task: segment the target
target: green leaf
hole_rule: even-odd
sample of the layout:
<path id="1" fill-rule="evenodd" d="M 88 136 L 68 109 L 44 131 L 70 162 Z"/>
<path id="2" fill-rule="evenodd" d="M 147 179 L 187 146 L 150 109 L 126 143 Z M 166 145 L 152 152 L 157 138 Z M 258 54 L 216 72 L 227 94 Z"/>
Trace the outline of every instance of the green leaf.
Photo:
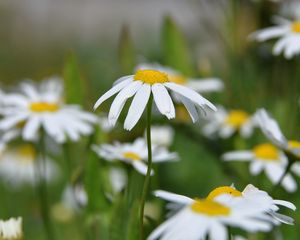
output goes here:
<path id="1" fill-rule="evenodd" d="M 70 53 L 67 57 L 65 63 L 64 69 L 63 70 L 63 74 L 65 87 L 66 99 L 65 99 L 67 103 L 78 104 L 82 105 L 83 103 L 84 105 L 86 87 L 82 78 L 81 78 L 77 62 L 76 57 L 74 53 Z"/>
<path id="2" fill-rule="evenodd" d="M 139 199 L 136 199 L 132 205 L 131 209 L 130 209 L 128 218 L 127 232 L 127 240 L 134 240 L 139 239 L 140 235 L 139 230 L 140 223 L 139 222 L 139 211 L 140 203 Z"/>
<path id="3" fill-rule="evenodd" d="M 164 62 L 166 66 L 167 65 L 175 69 L 180 71 L 184 74 L 188 76 L 193 76 L 193 71 L 192 60 L 186 40 L 181 31 L 175 23 L 171 18 L 172 17 L 166 16 L 163 23 L 162 34 L 162 42 Z"/>
<path id="4" fill-rule="evenodd" d="M 124 25 L 121 30 L 121 32 L 119 42 L 119 62 L 121 71 L 121 75 L 132 74 L 134 68 L 136 63 L 135 58 L 135 54 L 133 42 L 131 38 L 129 29 L 127 25 Z"/>

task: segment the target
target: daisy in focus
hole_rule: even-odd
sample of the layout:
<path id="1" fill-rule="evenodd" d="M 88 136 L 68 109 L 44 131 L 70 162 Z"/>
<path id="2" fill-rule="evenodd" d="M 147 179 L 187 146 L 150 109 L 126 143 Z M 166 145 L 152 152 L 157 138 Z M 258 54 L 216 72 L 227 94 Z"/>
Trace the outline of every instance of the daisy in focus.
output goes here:
<path id="1" fill-rule="evenodd" d="M 37 153 L 34 147 L 30 144 L 23 144 L 13 147 L 7 147 L 0 156 L 0 178 L 11 186 L 16 188 L 24 185 L 25 184 L 29 184 L 33 185 L 37 182 L 36 176 L 36 172 L 37 164 L 43 164 L 38 159 Z M 50 159 L 46 159 L 45 166 L 45 174 L 43 177 L 49 182 L 55 180 L 59 175 L 59 170 L 57 165 Z"/>
<path id="2" fill-rule="evenodd" d="M 300 158 L 300 142 L 296 140 L 287 140 L 280 129 L 279 125 L 275 119 L 271 118 L 265 109 L 260 109 L 256 111 L 255 117 L 257 122 L 260 128 L 264 134 L 266 138 L 279 148 L 286 152 L 287 153 L 292 155 L 296 158 Z"/>
<path id="3" fill-rule="evenodd" d="M 281 223 L 289 224 L 292 225 L 294 221 L 291 217 L 278 213 L 279 206 L 283 206 L 294 211 L 297 209 L 293 203 L 286 201 L 273 199 L 268 193 L 257 188 L 251 184 L 248 184 L 242 192 L 238 190 L 233 186 L 222 186 L 217 188 L 210 192 L 206 199 L 208 199 L 226 202 L 228 201 L 243 200 L 246 204 L 250 206 L 254 209 L 267 213 L 268 216 L 271 216 L 273 224 L 278 225 Z M 226 197 L 218 199 L 221 195 Z M 268 221 L 270 219 L 267 217 Z"/>
<path id="4" fill-rule="evenodd" d="M 179 72 L 169 67 L 166 67 L 159 64 L 152 63 L 143 63 L 138 65 L 135 69 L 138 70 L 144 70 L 151 69 L 159 71 L 165 73 L 169 76 L 170 82 L 176 83 L 187 87 L 195 91 L 200 93 L 215 92 L 219 92 L 223 90 L 224 89 L 224 85 L 222 81 L 220 79 L 216 78 L 210 78 L 200 79 L 189 78 L 183 75 Z"/>
<path id="5" fill-rule="evenodd" d="M 7 220 L 0 220 L 0 239 L 7 240 L 20 240 L 23 238 L 22 223 L 22 218 L 20 217 L 16 218 L 11 218 Z"/>
<path id="6" fill-rule="evenodd" d="M 193 240 L 206 239 L 206 237 L 215 240 L 224 240 L 228 239 L 227 226 L 240 228 L 249 232 L 266 231 L 270 231 L 272 228 L 271 217 L 269 217 L 259 209 L 255 209 L 252 204 L 249 205 L 240 198 L 235 201 L 228 201 L 227 194 L 223 194 L 215 198 L 198 199 L 194 199 L 181 195 L 171 193 L 164 191 L 155 191 L 155 195 L 169 202 L 177 204 L 181 206 L 178 212 L 173 215 L 153 231 L 148 238 L 148 240 L 153 240 L 157 239 L 168 240 L 166 239 L 179 240 L 186 239 Z"/>
<path id="7" fill-rule="evenodd" d="M 22 83 L 20 87 L 20 93 L 13 93 L 5 94 L 1 100 L 3 107 L 1 112 L 2 118 L 0 121 L 0 130 L 5 132 L 22 125 L 22 136 L 25 140 L 32 141 L 37 140 L 38 134 L 41 128 L 58 143 L 62 143 L 69 139 L 72 141 L 78 141 L 81 135 L 90 135 L 93 131 L 93 125 L 97 122 L 97 117 L 90 113 L 81 110 L 79 106 L 75 105 L 67 105 L 63 103 L 63 86 L 61 80 L 54 78 L 52 78 L 37 84 L 26 82 Z"/>
<path id="8" fill-rule="evenodd" d="M 251 115 L 246 112 L 242 110 L 237 109 L 228 111 L 222 106 L 218 106 L 218 111 L 210 114 L 206 117 L 207 123 L 204 124 L 202 131 L 205 136 L 209 138 L 220 137 L 225 139 L 230 137 L 237 132 L 243 137 L 247 138 L 251 136 L 253 132 L 253 130 L 256 125 L 255 119 Z"/>
<path id="9" fill-rule="evenodd" d="M 288 164 L 288 159 L 282 151 L 272 144 L 268 143 L 264 143 L 256 146 L 251 150 L 234 151 L 225 153 L 222 157 L 225 161 L 250 161 L 249 170 L 252 175 L 257 175 L 264 171 L 267 176 L 275 186 L 279 181 L 283 175 Z M 286 174 L 281 183 L 282 187 L 283 187 L 289 192 L 295 192 L 297 189 L 297 184 L 291 173 Z M 292 167 L 292 171 L 300 177 L 300 164 L 296 162 L 293 169 Z"/>
<path id="10" fill-rule="evenodd" d="M 147 163 L 148 155 L 147 144 L 144 138 L 138 138 L 132 143 L 122 143 L 116 142 L 112 145 L 108 144 L 103 144 L 99 146 L 93 145 L 92 148 L 98 155 L 106 160 L 110 161 L 119 160 L 128 164 L 131 164 L 136 170 L 142 174 L 146 175 L 147 169 Z M 156 145 L 152 145 L 153 162 L 155 163 L 171 161 L 177 161 L 178 157 L 177 153 L 170 153 L 166 148 Z M 153 175 L 153 169 L 152 172 Z"/>
<path id="11" fill-rule="evenodd" d="M 273 50 L 273 55 L 280 55 L 282 52 L 286 59 L 290 59 L 300 53 L 300 20 L 291 21 L 283 18 L 275 18 L 277 26 L 275 26 L 260 30 L 255 32 L 250 35 L 250 37 L 260 42 L 262 42 L 270 39 L 279 38 L 279 39 L 275 44 Z"/>
<path id="12" fill-rule="evenodd" d="M 94 109 L 98 108 L 104 101 L 116 94 L 117 94 L 109 110 L 108 119 L 113 127 L 116 123 L 127 100 L 133 96 L 133 99 L 129 108 L 124 124 L 124 128 L 127 130 L 131 130 L 137 123 L 141 117 L 149 101 L 153 97 L 155 103 L 160 113 L 164 115 L 169 119 L 175 118 L 175 110 L 173 101 L 168 91 L 169 90 L 176 94 L 176 99 L 183 103 L 189 113 L 194 123 L 198 120 L 200 114 L 206 114 L 209 110 L 216 111 L 216 107 L 210 102 L 196 92 L 185 86 L 172 82 L 167 73 L 151 69 L 145 69 L 143 70 L 139 70 L 133 75 L 125 76 L 117 80 L 112 88 L 99 98 L 95 104 Z"/>

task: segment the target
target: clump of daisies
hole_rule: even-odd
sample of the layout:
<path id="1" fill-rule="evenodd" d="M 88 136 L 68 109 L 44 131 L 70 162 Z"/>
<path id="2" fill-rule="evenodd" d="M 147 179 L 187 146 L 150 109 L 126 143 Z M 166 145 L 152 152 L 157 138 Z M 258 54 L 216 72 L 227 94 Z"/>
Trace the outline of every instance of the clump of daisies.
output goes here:
<path id="1" fill-rule="evenodd" d="M 206 198 L 191 198 L 181 195 L 159 190 L 154 193 L 157 197 L 161 198 L 178 206 L 176 212 L 168 219 L 156 228 L 149 236 L 147 240 L 164 239 L 188 239 L 190 240 L 205 239 L 208 235 L 209 239 L 220 240 L 224 240 L 228 239 L 227 227 L 236 227 L 251 233 L 260 231 L 267 232 L 271 230 L 274 225 L 278 225 L 282 223 L 292 224 L 293 220 L 290 217 L 277 213 L 280 205 L 295 210 L 295 206 L 289 202 L 281 200 L 275 200 L 265 192 L 256 188 L 252 185 L 248 185 L 242 192 L 237 190 L 232 186 L 224 186 L 217 188 L 210 192 Z"/>
<path id="2" fill-rule="evenodd" d="M 82 110 L 79 106 L 75 105 L 65 104 L 63 100 L 63 85 L 61 80 L 57 78 L 51 78 L 45 80 L 40 83 L 26 82 L 21 83 L 19 91 L 7 93 L 1 96 L 2 109 L 0 113 L 3 117 L 0 121 L 0 131 L 4 132 L 9 132 L 18 130 L 24 140 L 31 141 L 37 140 L 41 129 L 42 129 L 58 143 L 62 143 L 68 140 L 74 141 L 78 141 L 81 135 L 88 135 L 92 133 L 97 119 L 97 117 L 91 113 Z"/>
<path id="3" fill-rule="evenodd" d="M 20 217 L 16 218 L 11 218 L 7 220 L 0 220 L 0 237 L 1 239 L 14 240 L 20 240 L 23 238 L 22 223 L 22 218 Z"/>

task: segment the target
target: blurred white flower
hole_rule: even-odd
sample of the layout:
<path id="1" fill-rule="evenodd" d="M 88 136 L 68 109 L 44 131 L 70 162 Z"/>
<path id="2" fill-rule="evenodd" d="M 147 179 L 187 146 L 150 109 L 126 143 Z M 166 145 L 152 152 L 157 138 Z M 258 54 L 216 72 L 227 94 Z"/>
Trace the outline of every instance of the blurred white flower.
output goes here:
<path id="1" fill-rule="evenodd" d="M 62 203 L 64 206 L 66 208 L 75 212 L 77 212 L 87 205 L 88 199 L 87 195 L 83 186 L 84 185 L 78 184 L 77 184 L 73 186 L 69 185 L 66 187 L 63 193 L 62 199 Z"/>
<path id="2" fill-rule="evenodd" d="M 290 217 L 276 212 L 279 210 L 279 206 L 283 206 L 293 210 L 297 210 L 296 209 L 295 205 L 290 202 L 282 200 L 277 200 L 268 195 L 268 193 L 257 188 L 251 184 L 248 184 L 242 192 L 238 191 L 234 186 L 225 186 L 219 187 L 215 189 L 208 194 L 207 199 L 216 200 L 222 203 L 230 202 L 239 201 L 243 200 L 247 206 L 251 207 L 255 211 L 259 211 L 267 213 L 267 220 L 270 221 L 269 216 L 271 217 L 273 224 L 278 225 L 281 223 L 289 224 L 293 224 L 294 220 Z M 224 196 L 220 199 L 219 196 Z"/>
<path id="3" fill-rule="evenodd" d="M 173 102 L 167 89 L 168 89 L 176 93 L 176 98 L 185 105 L 193 121 L 194 122 L 198 120 L 199 114 L 206 113 L 209 109 L 215 111 L 216 109 L 213 104 L 196 92 L 187 87 L 171 82 L 167 74 L 156 70 L 139 70 L 133 75 L 125 76 L 117 80 L 112 88 L 99 98 L 95 104 L 94 109 L 98 108 L 104 101 L 116 94 L 117 95 L 112 104 L 108 115 L 108 119 L 111 125 L 115 125 L 126 102 L 129 98 L 133 97 L 127 116 L 124 123 L 124 128 L 127 130 L 131 130 L 136 124 L 142 115 L 151 96 L 153 95 L 154 101 L 160 113 L 164 115 L 169 119 L 175 118 L 175 110 Z"/>
<path id="4" fill-rule="evenodd" d="M 260 128 L 266 137 L 267 138 L 275 145 L 281 149 L 293 155 L 298 158 L 300 158 L 300 142 L 296 140 L 287 140 L 286 138 L 281 131 L 278 124 L 275 119 L 271 118 L 265 109 L 258 109 L 255 115 L 255 118 Z"/>
<path id="5" fill-rule="evenodd" d="M 0 220 L 0 239 L 7 240 L 20 240 L 23 238 L 22 223 L 22 218 L 20 217 L 16 218 L 11 218 L 7 220 Z"/>
<path id="6" fill-rule="evenodd" d="M 254 39 L 260 42 L 275 38 L 280 38 L 275 44 L 273 50 L 273 55 L 279 55 L 283 52 L 285 59 L 290 59 L 300 53 L 300 20 L 292 21 L 279 17 L 275 18 L 277 26 L 271 27 L 257 31 L 251 34 L 250 38 Z"/>
<path id="7" fill-rule="evenodd" d="M 247 138 L 251 136 L 253 132 L 253 130 L 256 125 L 255 119 L 245 111 L 236 109 L 228 111 L 222 106 L 218 106 L 218 111 L 210 114 L 206 117 L 207 121 L 204 125 L 202 129 L 203 133 L 206 137 L 213 138 L 217 136 L 223 138 L 227 138 L 231 137 L 234 133 L 239 132 L 242 137 Z"/>
<path id="8" fill-rule="evenodd" d="M 148 155 L 147 144 L 144 138 L 138 138 L 132 143 L 122 143 L 116 142 L 112 145 L 108 144 L 103 144 L 99 146 L 93 145 L 92 148 L 98 155 L 108 161 L 119 160 L 131 165 L 140 173 L 145 175 L 147 171 L 147 161 Z M 159 146 L 153 145 L 152 148 L 153 159 L 153 163 L 163 162 L 170 161 L 174 161 L 178 159 L 177 153 L 170 153 L 166 148 Z M 153 175 L 153 169 L 152 172 Z"/>
<path id="9" fill-rule="evenodd" d="M 273 145 L 269 143 L 264 143 L 256 146 L 251 150 L 232 151 L 226 153 L 221 157 L 226 161 L 250 161 L 250 173 L 253 175 L 257 175 L 264 171 L 272 183 L 275 185 L 277 184 L 284 173 L 288 163 L 288 159 L 282 151 Z M 282 179 L 281 185 L 289 192 L 295 192 L 297 189 L 297 184 L 292 175 L 289 173 Z M 293 172 L 299 176 L 300 176 L 300 163 L 296 163 L 292 169 Z"/>
<path id="10" fill-rule="evenodd" d="M 109 122 L 106 116 L 100 115 L 102 116 L 98 116 L 98 120 L 99 124 L 100 127 L 103 132 L 109 132 L 113 129 L 113 125 L 112 127 L 110 123 L 109 125 Z"/>
<path id="11" fill-rule="evenodd" d="M 151 126 L 151 142 L 156 145 L 168 147 L 172 144 L 174 136 L 174 131 L 172 127 L 168 126 L 157 125 L 155 126 Z M 146 133 L 145 134 L 146 136 Z"/>
<path id="12" fill-rule="evenodd" d="M 203 78 L 205 79 L 197 78 L 188 78 L 177 71 L 169 67 L 163 66 L 159 64 L 155 63 L 143 63 L 138 65 L 137 65 L 135 69 L 138 70 L 142 70 L 151 69 L 166 73 L 168 75 L 170 82 L 173 82 L 178 84 L 183 85 L 195 91 L 200 93 L 213 92 L 218 92 L 223 90 L 224 89 L 224 85 L 222 81 L 220 79 L 216 78 Z"/>
<path id="13" fill-rule="evenodd" d="M 37 159 L 37 153 L 32 145 L 28 144 L 23 144 L 16 147 L 7 147 L 0 156 L 0 177 L 2 179 L 13 187 L 19 187 L 25 184 L 30 184 L 34 185 L 37 180 L 36 172 L 36 168 L 41 166 L 42 162 Z M 48 181 L 52 181 L 57 178 L 59 174 L 59 170 L 56 164 L 51 160 L 48 157 L 45 162 L 45 175 L 41 176 Z"/>
<path id="14" fill-rule="evenodd" d="M 112 167 L 109 171 L 109 178 L 112 188 L 113 193 L 118 193 L 122 191 L 125 187 L 127 184 L 127 176 L 125 171 L 124 170 L 124 169 L 117 167 Z"/>
<path id="15" fill-rule="evenodd" d="M 81 135 L 90 135 L 93 131 L 93 124 L 96 123 L 97 119 L 93 114 L 81 110 L 79 106 L 75 105 L 67 105 L 62 102 L 63 96 L 62 92 L 63 90 L 62 82 L 56 78 L 51 78 L 38 85 L 33 83 L 25 82 L 21 84 L 20 93 L 15 93 L 5 94 L 1 100 L 3 104 L 3 108 L 1 112 L 3 117 L 0 121 L 0 128 L 3 132 L 8 131 L 19 125 L 23 125 L 22 130 L 22 137 L 28 141 L 37 140 L 38 133 L 41 128 L 56 141 L 60 143 L 65 142 L 68 138 L 72 141 L 78 141 Z"/>
<path id="16" fill-rule="evenodd" d="M 259 209 L 253 208 L 252 204 L 248 205 L 243 199 L 236 199 L 236 201 L 227 201 L 228 198 L 224 194 L 213 199 L 192 199 L 188 197 L 171 193 L 164 191 L 155 191 L 155 195 L 168 201 L 182 206 L 179 211 L 155 229 L 148 238 L 148 240 L 161 239 L 186 239 L 193 240 L 204 239 L 207 235 L 209 239 L 218 240 L 224 240 L 228 239 L 227 226 L 238 227 L 249 232 L 266 231 L 270 231 L 272 227 L 271 218 Z M 223 201 L 224 195 L 226 201 Z"/>

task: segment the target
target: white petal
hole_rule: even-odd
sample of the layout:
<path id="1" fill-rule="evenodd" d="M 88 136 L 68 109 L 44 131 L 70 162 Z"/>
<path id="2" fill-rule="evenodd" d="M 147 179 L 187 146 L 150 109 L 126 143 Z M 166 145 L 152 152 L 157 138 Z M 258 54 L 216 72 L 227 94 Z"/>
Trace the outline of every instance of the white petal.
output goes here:
<path id="1" fill-rule="evenodd" d="M 108 91 L 100 97 L 97 101 L 94 106 L 94 109 L 98 108 L 103 102 L 120 91 L 122 89 L 127 86 L 131 81 L 132 83 L 132 78 L 128 78 L 130 79 L 125 80 L 114 86 Z"/>
<path id="2" fill-rule="evenodd" d="M 199 118 L 199 115 L 195 106 L 193 102 L 187 98 L 183 96 L 179 95 L 178 96 L 179 100 L 181 101 L 187 110 L 194 124 Z"/>
<path id="3" fill-rule="evenodd" d="M 191 204 L 194 200 L 188 197 L 182 195 L 176 194 L 161 190 L 156 190 L 158 191 L 154 191 L 154 195 L 157 197 L 161 198 L 168 201 L 178 203 L 188 205 L 186 204 Z"/>
<path id="4" fill-rule="evenodd" d="M 295 180 L 294 179 L 291 174 L 287 174 L 284 178 L 282 182 L 282 186 L 289 192 L 295 192 L 297 189 L 297 184 Z"/>
<path id="5" fill-rule="evenodd" d="M 138 91 L 134 97 L 130 107 L 126 118 L 124 123 L 124 127 L 125 129 L 130 131 L 136 124 L 142 115 L 145 108 L 148 102 L 150 95 L 151 91 L 150 86 L 149 84 L 143 84 L 143 85 Z"/>
<path id="6" fill-rule="evenodd" d="M 37 136 L 39 128 L 41 124 L 41 120 L 40 116 L 36 115 L 34 116 L 33 116 L 29 119 L 28 120 L 25 125 L 23 131 L 23 136 L 25 140 L 35 140 Z"/>
<path id="7" fill-rule="evenodd" d="M 133 161 L 132 164 L 135 169 L 139 172 L 144 175 L 146 175 L 147 171 L 147 165 L 142 162 L 143 161 Z M 151 172 L 151 176 L 154 175 L 154 171 L 152 169 Z"/>
<path id="8" fill-rule="evenodd" d="M 253 158 L 254 157 L 252 151 L 248 151 L 247 150 L 243 151 L 236 151 L 228 152 L 222 155 L 222 159 L 226 161 L 236 161 L 234 160 L 243 161 L 251 161 Z"/>
<path id="9" fill-rule="evenodd" d="M 224 89 L 224 85 L 222 81 L 220 79 L 216 78 L 210 78 L 208 79 L 190 80 L 188 81 L 187 86 L 196 91 L 201 93 L 206 92 L 221 91 Z"/>
<path id="10" fill-rule="evenodd" d="M 113 102 L 110 108 L 108 119 L 111 125 L 114 126 L 127 100 L 135 94 L 139 89 L 142 86 L 142 82 L 140 81 L 134 81 L 131 83 L 126 87 L 121 90 L 116 97 Z M 124 82 L 120 83 L 121 84 Z"/>
<path id="11" fill-rule="evenodd" d="M 154 84 L 152 87 L 152 91 L 154 99 L 154 100 L 159 111 L 169 119 L 171 119 L 175 117 L 175 111 L 173 103 L 171 98 L 167 90 L 163 84 Z"/>
<path id="12" fill-rule="evenodd" d="M 250 38 L 256 39 L 258 41 L 264 41 L 273 38 L 279 37 L 283 35 L 287 32 L 287 27 L 285 26 L 274 26 L 276 27 L 272 27 L 261 30 L 255 32 L 250 35 Z"/>
<path id="13" fill-rule="evenodd" d="M 295 211 L 296 210 L 296 206 L 292 203 L 287 201 L 281 200 L 273 200 L 273 202 L 274 204 L 284 206 Z"/>
<path id="14" fill-rule="evenodd" d="M 220 223 L 216 221 L 214 221 L 211 223 L 210 230 L 210 239 L 213 240 L 226 240 L 227 238 L 227 231 L 225 227 Z"/>
<path id="15" fill-rule="evenodd" d="M 270 215 L 280 222 L 291 225 L 295 224 L 294 223 L 294 219 L 288 216 L 275 212 L 270 212 Z"/>
<path id="16" fill-rule="evenodd" d="M 24 113 L 17 114 L 15 115 L 11 115 L 3 118 L 0 122 L 0 129 L 5 130 L 6 130 L 12 127 L 26 119 L 28 116 L 29 115 L 28 112 L 24 112 Z"/>
<path id="17" fill-rule="evenodd" d="M 217 109 L 213 104 L 196 92 L 188 88 L 181 85 L 176 84 L 171 82 L 166 82 L 168 83 L 163 84 L 167 87 L 180 95 L 182 95 L 189 99 L 193 102 L 199 105 L 199 107 L 203 108 L 207 107 L 214 111 L 217 111 Z"/>
<path id="18" fill-rule="evenodd" d="M 262 171 L 264 166 L 262 162 L 255 160 L 252 163 L 251 161 L 250 168 L 250 173 L 253 175 L 257 175 Z"/>

